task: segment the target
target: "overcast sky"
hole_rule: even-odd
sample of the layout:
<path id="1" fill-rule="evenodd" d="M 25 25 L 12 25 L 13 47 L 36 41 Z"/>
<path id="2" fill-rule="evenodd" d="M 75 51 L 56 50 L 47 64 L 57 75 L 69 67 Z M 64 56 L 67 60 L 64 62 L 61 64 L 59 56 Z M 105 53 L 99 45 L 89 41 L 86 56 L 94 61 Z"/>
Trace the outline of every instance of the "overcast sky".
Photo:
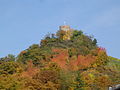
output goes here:
<path id="1" fill-rule="evenodd" d="M 40 41 L 44 36 L 46 34 L 49 32 L 51 33 L 56 32 L 59 28 L 59 26 L 64 24 L 64 21 L 73 28 L 76 29 L 81 30 L 88 35 L 93 35 L 98 41 L 98 45 L 103 47 L 106 48 L 108 55 L 120 58 L 120 0 L 0 0 L 0 57 L 6 56 L 8 54 L 14 54 L 16 55 L 20 53 L 20 51 L 24 50 L 33 44 L 39 44 Z"/>

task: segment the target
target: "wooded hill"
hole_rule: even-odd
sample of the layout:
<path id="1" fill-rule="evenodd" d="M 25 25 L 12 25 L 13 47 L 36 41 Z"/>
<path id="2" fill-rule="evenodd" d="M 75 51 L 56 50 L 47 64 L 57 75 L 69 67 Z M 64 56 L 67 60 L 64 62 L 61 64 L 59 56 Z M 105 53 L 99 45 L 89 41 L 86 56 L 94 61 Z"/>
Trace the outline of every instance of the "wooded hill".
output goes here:
<path id="1" fill-rule="evenodd" d="M 108 89 L 109 86 L 115 85 L 120 83 L 120 60 L 107 55 L 106 49 L 98 46 L 97 44 L 97 40 L 93 37 L 84 34 L 83 31 L 79 30 L 59 30 L 54 34 L 47 34 L 45 38 L 41 40 L 40 44 L 34 44 L 25 50 L 21 51 L 19 55 L 16 58 L 15 56 L 10 54 L 0 59 L 0 90 L 104 90 Z"/>

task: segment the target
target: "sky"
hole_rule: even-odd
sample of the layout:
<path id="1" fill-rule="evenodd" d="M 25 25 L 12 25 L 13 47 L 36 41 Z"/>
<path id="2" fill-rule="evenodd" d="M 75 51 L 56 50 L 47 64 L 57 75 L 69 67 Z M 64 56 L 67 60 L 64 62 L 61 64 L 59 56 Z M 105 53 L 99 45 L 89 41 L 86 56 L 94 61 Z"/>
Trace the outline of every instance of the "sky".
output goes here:
<path id="1" fill-rule="evenodd" d="M 41 39 L 43 39 L 46 34 L 48 33 L 52 33 L 56 32 L 59 28 L 59 26 L 64 24 L 64 21 L 66 21 L 66 24 L 71 26 L 71 28 L 79 30 L 82 30 L 85 34 L 94 36 L 98 41 L 98 45 L 102 47 L 106 48 L 108 55 L 113 57 L 120 58 L 120 0 L 0 0 L 0 57 L 4 57 L 8 54 L 12 54 L 17 55 L 23 50 L 27 49 L 30 45 L 35 44 L 39 44 Z"/>

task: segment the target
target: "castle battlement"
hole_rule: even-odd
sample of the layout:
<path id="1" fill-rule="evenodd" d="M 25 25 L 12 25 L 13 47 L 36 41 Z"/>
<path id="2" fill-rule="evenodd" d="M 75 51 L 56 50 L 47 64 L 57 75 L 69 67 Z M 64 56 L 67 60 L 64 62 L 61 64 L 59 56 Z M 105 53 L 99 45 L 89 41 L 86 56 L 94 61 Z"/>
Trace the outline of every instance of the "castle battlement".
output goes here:
<path id="1" fill-rule="evenodd" d="M 65 31 L 67 31 L 71 29 L 69 25 L 62 25 L 64 26 L 60 26 L 59 29 Z"/>

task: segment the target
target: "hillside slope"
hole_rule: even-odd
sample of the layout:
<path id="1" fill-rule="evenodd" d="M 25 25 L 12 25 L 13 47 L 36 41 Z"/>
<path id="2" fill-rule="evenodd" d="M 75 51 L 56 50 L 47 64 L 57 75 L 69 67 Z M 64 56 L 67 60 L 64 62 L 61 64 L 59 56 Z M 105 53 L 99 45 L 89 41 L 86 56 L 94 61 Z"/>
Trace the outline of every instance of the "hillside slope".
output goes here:
<path id="1" fill-rule="evenodd" d="M 97 40 L 94 38 L 90 36 L 85 35 L 82 31 L 72 29 L 68 26 L 60 26 L 60 29 L 54 34 L 48 34 L 42 41 L 41 39 L 40 45 L 38 44 L 34 44 L 25 50 L 21 51 L 19 55 L 15 58 L 14 55 L 9 55 L 0 59 L 0 89 L 7 90 L 107 90 L 109 86 L 112 86 L 120 83 L 120 60 L 112 57 L 108 56 L 106 51 L 105 48 L 102 48 L 97 45 Z"/>

